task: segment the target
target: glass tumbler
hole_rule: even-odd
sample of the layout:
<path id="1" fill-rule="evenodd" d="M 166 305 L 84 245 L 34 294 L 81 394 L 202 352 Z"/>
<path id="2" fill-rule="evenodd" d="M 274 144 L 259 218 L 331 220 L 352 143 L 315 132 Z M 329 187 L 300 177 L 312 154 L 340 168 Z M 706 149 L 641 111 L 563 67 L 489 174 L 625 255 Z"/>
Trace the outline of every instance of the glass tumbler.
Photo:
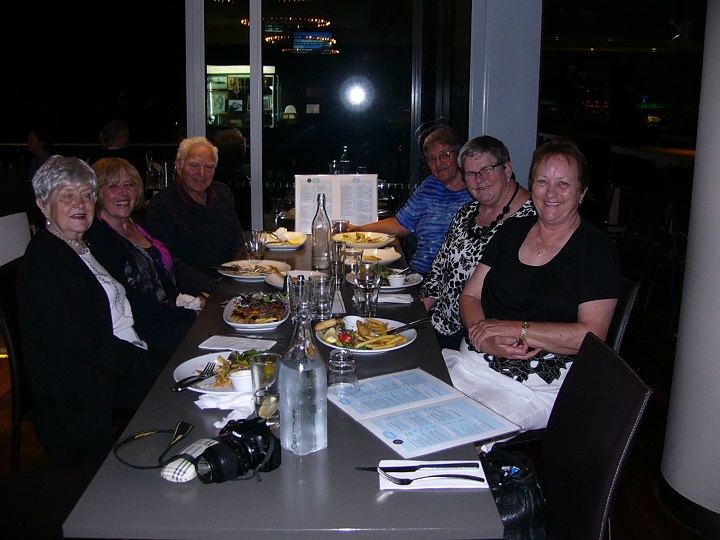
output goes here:
<path id="1" fill-rule="evenodd" d="M 341 398 L 347 396 L 351 396 L 359 392 L 360 386 L 356 371 L 356 363 L 352 351 L 345 349 L 339 349 L 331 351 L 328 366 L 328 391 Z"/>

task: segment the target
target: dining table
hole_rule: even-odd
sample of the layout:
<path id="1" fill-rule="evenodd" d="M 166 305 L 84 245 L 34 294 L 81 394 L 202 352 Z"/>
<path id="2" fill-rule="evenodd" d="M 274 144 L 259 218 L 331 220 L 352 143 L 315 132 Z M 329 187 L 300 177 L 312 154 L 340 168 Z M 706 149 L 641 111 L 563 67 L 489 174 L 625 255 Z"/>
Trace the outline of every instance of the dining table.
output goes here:
<path id="1" fill-rule="evenodd" d="M 381 460 L 401 459 L 392 449 L 335 405 L 328 402 L 328 445 L 325 449 L 301 457 L 283 449 L 279 468 L 254 478 L 204 484 L 197 478 L 181 484 L 162 479 L 159 468 L 137 469 L 124 464 L 111 452 L 65 521 L 62 529 L 66 538 L 171 538 L 175 539 L 208 538 L 334 538 L 338 537 L 412 539 L 439 538 L 503 538 L 503 526 L 490 489 L 459 489 L 381 490 L 378 473 L 359 470 L 355 467 L 376 467 Z M 192 327 L 120 437 L 150 430 L 172 430 L 180 420 L 194 425 L 192 432 L 168 456 L 200 438 L 216 438 L 220 430 L 216 426 L 230 411 L 197 407 L 198 391 L 172 392 L 175 369 L 188 360 L 211 352 L 197 347 L 212 334 L 244 334 L 236 331 L 222 319 L 223 303 L 243 292 L 279 290 L 264 281 L 250 281 L 219 275 L 217 283 Z M 451 381 L 431 325 L 417 328 L 417 338 L 405 348 L 356 356 L 359 381 L 369 377 L 419 368 L 447 383 Z M 414 285 L 401 291 L 412 295 L 412 303 L 378 303 L 377 317 L 406 323 L 427 316 Z M 137 464 L 154 464 L 167 445 L 169 437 L 153 436 L 123 449 L 123 460 Z M 294 270 L 311 270 L 310 238 L 300 248 L 286 251 L 265 251 L 265 259 L 286 262 Z M 467 444 L 424 456 L 423 460 L 479 460 L 474 444 Z M 294 328 L 290 319 L 261 335 L 276 342 L 271 351 L 282 354 L 287 350 Z M 344 280 L 340 289 L 346 314 L 355 314 L 351 284 Z M 332 349 L 320 341 L 317 345 L 326 364 Z M 400 269 L 407 265 L 403 256 L 390 264 Z M 397 239 L 387 247 L 402 252 Z"/>

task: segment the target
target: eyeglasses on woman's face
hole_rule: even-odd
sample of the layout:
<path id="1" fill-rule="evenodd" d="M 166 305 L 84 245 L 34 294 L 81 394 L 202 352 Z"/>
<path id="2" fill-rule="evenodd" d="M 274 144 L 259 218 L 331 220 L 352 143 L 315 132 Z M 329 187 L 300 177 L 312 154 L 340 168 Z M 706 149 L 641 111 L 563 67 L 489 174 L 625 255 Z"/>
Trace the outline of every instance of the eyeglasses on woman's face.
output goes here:
<path id="1" fill-rule="evenodd" d="M 429 165 L 433 165 L 436 163 L 449 163 L 452 159 L 453 150 L 449 150 L 442 153 L 437 156 L 433 157 L 427 157 L 427 162 Z"/>
<path id="2" fill-rule="evenodd" d="M 482 178 L 487 179 L 496 168 L 505 164 L 504 160 L 493 165 L 484 167 L 477 171 L 464 171 L 463 175 L 466 182 L 471 181 L 477 181 L 478 177 Z"/>

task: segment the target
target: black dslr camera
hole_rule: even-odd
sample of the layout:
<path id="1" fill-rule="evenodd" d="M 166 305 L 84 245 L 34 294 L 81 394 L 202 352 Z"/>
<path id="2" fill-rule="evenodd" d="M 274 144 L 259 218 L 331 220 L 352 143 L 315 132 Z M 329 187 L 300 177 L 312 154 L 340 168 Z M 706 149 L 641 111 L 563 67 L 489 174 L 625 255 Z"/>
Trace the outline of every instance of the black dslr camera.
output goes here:
<path id="1" fill-rule="evenodd" d="M 253 418 L 245 420 L 229 421 L 225 427 L 221 430 L 217 439 L 218 443 L 205 449 L 198 459 L 196 466 L 197 477 L 204 483 L 208 484 L 214 482 L 219 483 L 243 476 L 250 470 L 269 472 L 280 466 L 281 462 L 281 453 L 280 442 L 267 425 L 264 418 Z"/>

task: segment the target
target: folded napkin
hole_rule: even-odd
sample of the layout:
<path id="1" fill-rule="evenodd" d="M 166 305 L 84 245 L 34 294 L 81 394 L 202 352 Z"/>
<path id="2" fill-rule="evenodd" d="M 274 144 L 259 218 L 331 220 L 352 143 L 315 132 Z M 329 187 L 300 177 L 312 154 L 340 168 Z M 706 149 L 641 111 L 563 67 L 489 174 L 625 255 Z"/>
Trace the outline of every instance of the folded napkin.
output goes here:
<path id="1" fill-rule="evenodd" d="M 413 296 L 410 294 L 394 294 L 382 293 L 378 295 L 378 303 L 413 303 Z"/>
<path id="2" fill-rule="evenodd" d="M 180 457 L 165 465 L 161 470 L 161 477 L 166 480 L 178 483 L 187 482 L 193 479 L 197 476 L 194 464 L 189 460 L 184 457 Z M 195 458 L 201 455 L 205 449 L 218 443 L 216 439 L 199 439 L 183 449 L 181 454 L 186 454 Z"/>
<path id="3" fill-rule="evenodd" d="M 237 337 L 233 336 L 225 336 L 218 335 L 212 336 L 201 343 L 198 347 L 202 349 L 213 350 L 225 350 L 244 351 L 252 349 L 263 350 L 269 349 L 275 345 L 277 341 L 261 339 Z"/>
<path id="4" fill-rule="evenodd" d="M 436 478 L 419 480 L 404 486 L 393 483 L 378 474 L 380 490 L 413 490 L 436 489 L 489 489 L 487 481 L 482 482 L 473 480 L 454 478 Z M 432 469 L 421 469 L 411 472 L 387 472 L 397 478 L 415 478 L 453 474 L 471 476 L 478 478 L 485 479 L 485 474 L 481 466 L 477 468 L 454 468 Z M 384 468 L 395 466 L 402 466 L 438 463 L 431 461 L 401 460 L 381 460 L 378 466 Z M 440 463 L 450 463 L 453 461 L 443 461 Z"/>
<path id="5" fill-rule="evenodd" d="M 346 313 L 346 308 L 340 291 L 336 291 L 333 302 L 332 309 L 332 313 L 337 314 Z"/>
<path id="6" fill-rule="evenodd" d="M 178 296 L 176 300 L 176 305 L 179 307 L 183 307 L 187 309 L 198 310 L 202 309 L 201 298 L 181 293 Z"/>

